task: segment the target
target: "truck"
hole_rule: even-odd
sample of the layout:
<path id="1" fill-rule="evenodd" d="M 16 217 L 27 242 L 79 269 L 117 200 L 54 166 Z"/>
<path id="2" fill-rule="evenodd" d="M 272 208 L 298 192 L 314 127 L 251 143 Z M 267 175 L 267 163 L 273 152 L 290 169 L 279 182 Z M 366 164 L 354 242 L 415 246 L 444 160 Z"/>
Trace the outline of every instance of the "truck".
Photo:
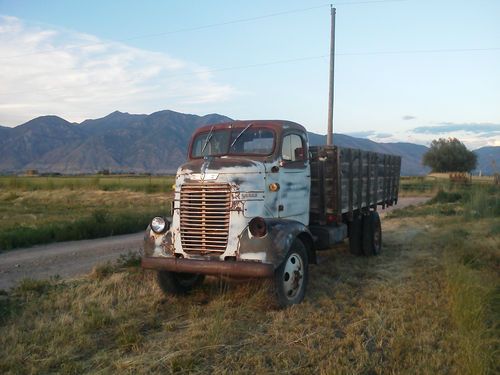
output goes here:
<path id="1" fill-rule="evenodd" d="M 317 264 L 317 252 L 328 249 L 348 239 L 350 251 L 355 255 L 374 256 L 379 254 L 382 248 L 382 231 L 378 209 L 397 204 L 401 158 L 397 156 L 334 146 L 310 146 L 306 129 L 301 124 L 280 120 L 256 120 L 252 121 L 234 121 L 201 127 L 193 134 L 188 149 L 188 160 L 178 168 L 175 178 L 171 217 L 159 216 L 152 219 L 145 232 L 141 264 L 143 268 L 156 270 L 159 287 L 167 294 L 186 294 L 202 283 L 206 275 L 240 278 L 269 278 L 273 280 L 274 297 L 279 307 L 285 307 L 302 302 L 306 293 L 309 276 L 309 264 Z"/>

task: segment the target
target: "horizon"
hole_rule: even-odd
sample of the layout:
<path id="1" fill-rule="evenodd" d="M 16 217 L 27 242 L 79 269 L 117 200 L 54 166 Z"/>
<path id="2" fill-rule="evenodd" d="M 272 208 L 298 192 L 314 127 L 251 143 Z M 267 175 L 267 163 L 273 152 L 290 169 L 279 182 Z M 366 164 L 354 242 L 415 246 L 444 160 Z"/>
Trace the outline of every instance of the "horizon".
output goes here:
<path id="1" fill-rule="evenodd" d="M 183 113 L 168 109 L 165 109 L 150 113 L 134 113 L 124 112 L 117 110 L 113 111 L 102 117 L 96 118 L 88 118 L 78 122 L 72 122 L 58 115 L 52 114 L 39 116 L 21 124 L 10 127 L 5 127 L 0 124 L 0 127 L 9 128 L 13 129 L 14 128 L 25 125 L 30 122 L 39 118 L 50 117 L 55 117 L 65 121 L 72 125 L 78 126 L 83 124 L 86 121 L 100 120 L 116 113 L 134 116 L 149 116 L 157 113 L 166 112 L 172 112 L 187 115 L 193 115 L 201 117 L 214 115 L 228 117 L 226 115 L 218 113 L 209 113 L 202 115 L 198 115 L 190 113 Z M 429 145 L 418 143 L 403 141 L 393 141 L 389 142 L 379 141 L 374 141 L 368 138 L 354 135 L 347 133 L 341 133 L 334 130 L 333 135 L 341 135 L 359 139 L 371 141 L 380 144 L 402 144 L 406 143 L 414 145 L 429 147 Z M 306 127 L 305 127 L 308 132 L 318 136 L 326 137 L 326 133 L 320 133 L 310 130 Z M 488 145 L 482 146 L 470 150 L 474 151 L 486 147 L 500 147 L 500 146 L 491 146 Z M 230 119 L 236 121 L 248 121 L 252 119 Z M 282 119 L 265 119 L 268 120 L 284 120 Z"/>
<path id="2" fill-rule="evenodd" d="M 154 2 L 139 4 L 129 1 L 103 4 L 93 1 L 68 3 L 27 1 L 22 4 L 8 0 L 0 0 L 0 98 L 0 126 L 13 127 L 50 113 L 71 122 L 104 117 L 115 110 L 133 114 L 150 114 L 166 108 L 175 112 L 197 114 L 217 113 L 233 118 L 280 118 L 302 123 L 310 132 L 325 134 L 327 116 L 330 14 L 329 5 L 316 1 L 287 1 L 226 4 L 220 1 L 197 5 Z M 500 27 L 494 14 L 500 14 L 500 3 L 489 0 L 477 1 L 472 12 L 465 1 L 444 0 L 430 6 L 412 0 L 380 1 L 337 1 L 334 132 L 381 143 L 406 142 L 428 146 L 433 139 L 455 137 L 472 149 L 488 146 L 500 146 L 500 68 L 498 64 Z"/>

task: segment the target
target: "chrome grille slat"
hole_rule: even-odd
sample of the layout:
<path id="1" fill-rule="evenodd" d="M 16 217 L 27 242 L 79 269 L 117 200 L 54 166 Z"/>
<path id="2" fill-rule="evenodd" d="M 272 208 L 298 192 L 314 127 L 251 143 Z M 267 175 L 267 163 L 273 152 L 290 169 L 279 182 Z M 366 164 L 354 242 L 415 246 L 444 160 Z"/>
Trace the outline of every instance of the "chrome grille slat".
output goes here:
<path id="1" fill-rule="evenodd" d="M 218 223 L 223 224 L 229 220 L 225 219 L 221 219 L 220 217 L 215 216 L 211 216 L 210 217 L 208 213 L 205 214 L 203 218 L 200 218 L 201 214 L 197 215 L 186 215 L 184 216 L 184 220 L 181 220 L 181 223 L 186 222 L 186 220 L 198 222 L 203 222 Z"/>
<path id="2" fill-rule="evenodd" d="M 180 197 L 180 231 L 182 247 L 185 252 L 191 253 L 204 254 L 215 253 L 219 254 L 224 252 L 227 246 L 229 227 L 229 216 L 231 204 L 231 193 L 229 184 L 205 183 L 189 183 L 181 186 Z"/>

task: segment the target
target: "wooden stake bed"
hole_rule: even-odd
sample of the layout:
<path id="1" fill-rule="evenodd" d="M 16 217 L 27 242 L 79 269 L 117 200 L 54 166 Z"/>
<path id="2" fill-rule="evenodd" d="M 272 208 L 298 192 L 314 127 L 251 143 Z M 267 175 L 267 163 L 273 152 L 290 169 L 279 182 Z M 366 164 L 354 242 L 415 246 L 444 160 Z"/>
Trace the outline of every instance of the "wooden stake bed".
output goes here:
<path id="1" fill-rule="evenodd" d="M 376 210 L 379 204 L 383 208 L 397 203 L 401 163 L 401 157 L 399 156 L 334 146 L 310 146 L 311 156 L 311 183 L 310 206 L 310 224 L 318 224 L 322 225 L 332 222 L 332 216 L 338 222 L 352 219 L 352 215 L 356 212 L 372 209 Z"/>

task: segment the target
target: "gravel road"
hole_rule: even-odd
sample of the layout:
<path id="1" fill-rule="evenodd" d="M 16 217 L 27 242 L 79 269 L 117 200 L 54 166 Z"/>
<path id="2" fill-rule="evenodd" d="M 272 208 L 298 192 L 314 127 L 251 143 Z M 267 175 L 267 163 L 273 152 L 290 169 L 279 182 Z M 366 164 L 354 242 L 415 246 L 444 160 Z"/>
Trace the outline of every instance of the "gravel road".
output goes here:
<path id="1" fill-rule="evenodd" d="M 142 245 L 143 232 L 134 234 L 124 235 L 91 240 L 73 241 L 37 246 L 30 248 L 14 250 L 0 254 L 0 289 L 7 290 L 24 278 L 43 279 L 58 275 L 63 278 L 75 277 L 90 272 L 95 265 L 116 260 L 120 254 L 124 254 L 130 251 L 138 251 Z M 415 205 L 423 203 L 429 199 L 425 197 L 405 197 L 399 199 L 398 205 L 380 211 L 382 217 L 388 211 L 405 207 L 411 205 Z"/>

